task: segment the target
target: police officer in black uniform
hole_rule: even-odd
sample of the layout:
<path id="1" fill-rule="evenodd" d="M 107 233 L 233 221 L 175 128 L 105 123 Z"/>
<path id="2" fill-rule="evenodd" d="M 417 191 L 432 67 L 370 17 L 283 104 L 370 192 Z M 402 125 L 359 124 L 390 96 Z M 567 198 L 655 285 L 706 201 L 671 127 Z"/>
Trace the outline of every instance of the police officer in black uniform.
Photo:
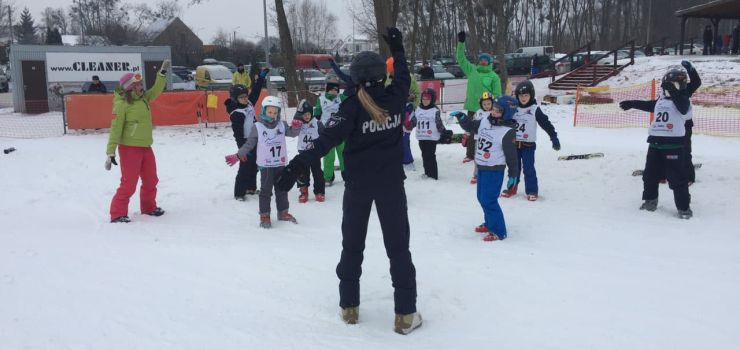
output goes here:
<path id="1" fill-rule="evenodd" d="M 336 269 L 339 278 L 340 304 L 343 320 L 350 324 L 356 323 L 359 316 L 361 267 L 371 207 L 374 201 L 380 222 L 386 251 L 389 258 L 395 305 L 395 332 L 402 334 L 407 334 L 421 325 L 421 317 L 416 308 L 416 274 L 409 249 L 410 231 L 404 182 L 402 139 L 403 135 L 402 124 L 404 109 L 409 92 L 410 76 L 404 52 L 401 32 L 395 28 L 389 28 L 384 36 L 394 58 L 395 79 L 388 87 L 384 87 L 385 75 L 385 62 L 376 52 L 362 52 L 356 55 L 351 64 L 350 73 L 352 81 L 356 84 L 357 93 L 343 102 L 338 112 L 313 144 L 313 148 L 298 155 L 288 164 L 278 179 L 278 188 L 288 191 L 294 185 L 297 178 L 309 170 L 309 164 L 320 158 L 335 146 L 345 142 L 345 190 L 343 202 L 342 247 L 341 259 Z"/>

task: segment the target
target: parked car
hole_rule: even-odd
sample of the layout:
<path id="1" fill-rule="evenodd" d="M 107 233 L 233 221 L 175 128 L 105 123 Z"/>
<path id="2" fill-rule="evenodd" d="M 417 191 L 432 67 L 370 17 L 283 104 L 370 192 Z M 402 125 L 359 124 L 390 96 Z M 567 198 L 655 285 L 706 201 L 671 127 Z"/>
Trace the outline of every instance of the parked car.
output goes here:
<path id="1" fill-rule="evenodd" d="M 296 57 L 296 69 L 314 69 L 319 70 L 323 73 L 327 73 L 331 71 L 331 67 L 330 62 L 334 59 L 332 55 L 326 54 L 297 54 Z"/>
<path id="2" fill-rule="evenodd" d="M 4 73 L 0 73 L 0 92 L 4 93 L 9 91 L 9 85 L 8 78 Z"/>
<path id="3" fill-rule="evenodd" d="M 183 80 L 188 81 L 193 80 L 193 77 L 189 68 L 182 66 L 172 66 L 171 68 L 172 72 Z"/>
<path id="4" fill-rule="evenodd" d="M 180 77 L 176 73 L 172 72 L 170 78 L 172 85 L 172 90 L 184 90 L 188 91 L 196 89 L 196 85 L 195 81 L 191 80 L 185 80 Z"/>
<path id="5" fill-rule="evenodd" d="M 195 79 L 197 87 L 201 89 L 228 89 L 231 87 L 232 77 L 231 71 L 226 67 L 222 65 L 203 65 L 196 68 L 196 75 Z"/>
<path id="6" fill-rule="evenodd" d="M 553 46 L 538 46 L 534 47 L 526 47 L 518 48 L 514 53 L 524 54 L 528 56 L 534 56 L 535 54 L 539 56 L 551 56 L 555 53 Z"/>
<path id="7" fill-rule="evenodd" d="M 465 76 L 464 72 L 462 70 L 459 65 L 447 65 L 446 70 L 456 78 L 464 78 Z"/>
<path id="8" fill-rule="evenodd" d="M 326 76 L 321 72 L 317 70 L 313 69 L 306 69 L 297 71 L 298 76 L 301 80 L 305 81 L 305 88 L 311 92 L 323 92 L 326 82 Z"/>
<path id="9" fill-rule="evenodd" d="M 431 65 L 432 69 L 434 72 L 434 79 L 439 80 L 454 79 L 455 77 L 454 75 L 447 71 L 443 65 Z"/>
<path id="10" fill-rule="evenodd" d="M 237 68 L 235 64 L 231 62 L 225 61 L 220 61 L 217 63 L 226 67 L 230 70 L 232 74 L 235 72 L 236 72 Z"/>
<path id="11" fill-rule="evenodd" d="M 280 69 L 276 68 L 272 68 L 269 73 L 269 77 L 268 77 L 271 88 L 280 91 L 286 91 L 286 81 L 284 77 L 280 73 Z"/>

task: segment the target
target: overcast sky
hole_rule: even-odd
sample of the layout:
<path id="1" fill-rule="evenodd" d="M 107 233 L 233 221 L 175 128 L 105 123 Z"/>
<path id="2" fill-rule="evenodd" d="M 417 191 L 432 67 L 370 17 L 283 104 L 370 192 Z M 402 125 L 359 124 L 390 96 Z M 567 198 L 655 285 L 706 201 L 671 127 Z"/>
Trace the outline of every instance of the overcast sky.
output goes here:
<path id="1" fill-rule="evenodd" d="M 230 33 L 237 30 L 237 36 L 257 42 L 264 34 L 263 7 L 263 0 L 203 0 L 202 4 L 187 7 L 188 0 L 180 0 L 183 10 L 182 20 L 191 27 L 204 43 L 210 43 L 219 27 Z M 352 34 L 352 20 L 349 10 L 350 3 L 357 0 L 327 0 L 327 5 L 339 20 L 337 31 L 341 39 Z M 15 0 L 15 4 L 21 9 L 27 5 L 34 18 L 38 23 L 42 12 L 47 7 L 61 7 L 68 8 L 71 4 L 72 0 L 42 0 L 20 1 Z M 139 3 L 146 2 L 152 4 L 156 1 L 122 0 L 126 3 Z M 267 0 L 268 10 L 275 0 Z M 268 28 L 271 34 L 275 34 L 276 28 Z M 16 21 L 18 16 L 14 16 Z"/>

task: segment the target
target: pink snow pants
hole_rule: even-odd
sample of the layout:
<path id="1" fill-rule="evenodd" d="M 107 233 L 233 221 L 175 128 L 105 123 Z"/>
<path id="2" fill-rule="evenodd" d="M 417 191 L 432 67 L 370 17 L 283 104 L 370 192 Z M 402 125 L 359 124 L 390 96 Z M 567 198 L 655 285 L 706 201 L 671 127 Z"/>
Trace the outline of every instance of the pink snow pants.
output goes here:
<path id="1" fill-rule="evenodd" d="M 156 186 L 158 182 L 155 157 L 151 147 L 141 147 L 118 145 L 119 161 L 122 175 L 120 185 L 112 200 L 110 208 L 110 214 L 112 219 L 128 215 L 128 206 L 130 198 L 135 192 L 139 177 L 143 181 L 140 190 L 140 205 L 141 213 L 148 213 L 156 210 L 156 195 L 157 191 Z"/>

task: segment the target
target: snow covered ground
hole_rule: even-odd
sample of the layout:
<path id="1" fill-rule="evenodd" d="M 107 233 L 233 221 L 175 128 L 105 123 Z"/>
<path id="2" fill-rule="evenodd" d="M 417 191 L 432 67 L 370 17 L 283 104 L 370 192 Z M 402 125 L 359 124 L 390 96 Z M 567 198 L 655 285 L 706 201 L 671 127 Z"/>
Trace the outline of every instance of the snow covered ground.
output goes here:
<path id="1" fill-rule="evenodd" d="M 661 185 L 659 211 L 651 213 L 639 211 L 642 182 L 630 173 L 644 165 L 646 130 L 571 128 L 572 106 L 544 106 L 560 135 L 563 149 L 555 153 L 543 136 L 537 154 L 541 201 L 529 203 L 521 196 L 501 201 L 509 229 L 509 239 L 486 244 L 472 229 L 483 220 L 473 186 L 468 183 L 473 165 L 460 163 L 465 151 L 458 145 L 439 146 L 440 181 L 421 180 L 421 170 L 408 174 L 407 188 L 412 234 L 411 247 L 418 274 L 418 307 L 425 320 L 424 327 L 406 337 L 392 333 L 393 301 L 387 262 L 376 215 L 371 216 L 363 273 L 360 324 L 351 327 L 340 322 L 335 265 L 339 257 L 342 183 L 328 189 L 326 203 L 297 204 L 297 190 L 290 191 L 291 209 L 300 224 L 278 223 L 269 231 L 258 228 L 257 199 L 237 203 L 231 196 L 236 169 L 224 165 L 223 156 L 236 150 L 229 127 L 209 128 L 205 147 L 195 127 L 156 128 L 154 137 L 160 180 L 158 200 L 168 213 L 159 219 L 138 214 L 138 197 L 131 199 L 132 224 L 108 224 L 108 206 L 120 176 L 117 168 L 107 173 L 103 168 L 106 133 L 100 132 L 39 139 L 0 139 L 0 148 L 16 147 L 17 151 L 0 158 L 0 349 L 384 349 L 393 348 L 416 349 L 731 349 L 740 344 L 740 237 L 735 216 L 740 192 L 739 139 L 694 136 L 694 160 L 703 164 L 691 189 L 694 218 L 687 221 L 676 218 L 670 189 Z M 602 159 L 557 161 L 558 154 L 605 152 Z M 411 146 L 420 169 L 420 153 L 416 142 Z"/>

